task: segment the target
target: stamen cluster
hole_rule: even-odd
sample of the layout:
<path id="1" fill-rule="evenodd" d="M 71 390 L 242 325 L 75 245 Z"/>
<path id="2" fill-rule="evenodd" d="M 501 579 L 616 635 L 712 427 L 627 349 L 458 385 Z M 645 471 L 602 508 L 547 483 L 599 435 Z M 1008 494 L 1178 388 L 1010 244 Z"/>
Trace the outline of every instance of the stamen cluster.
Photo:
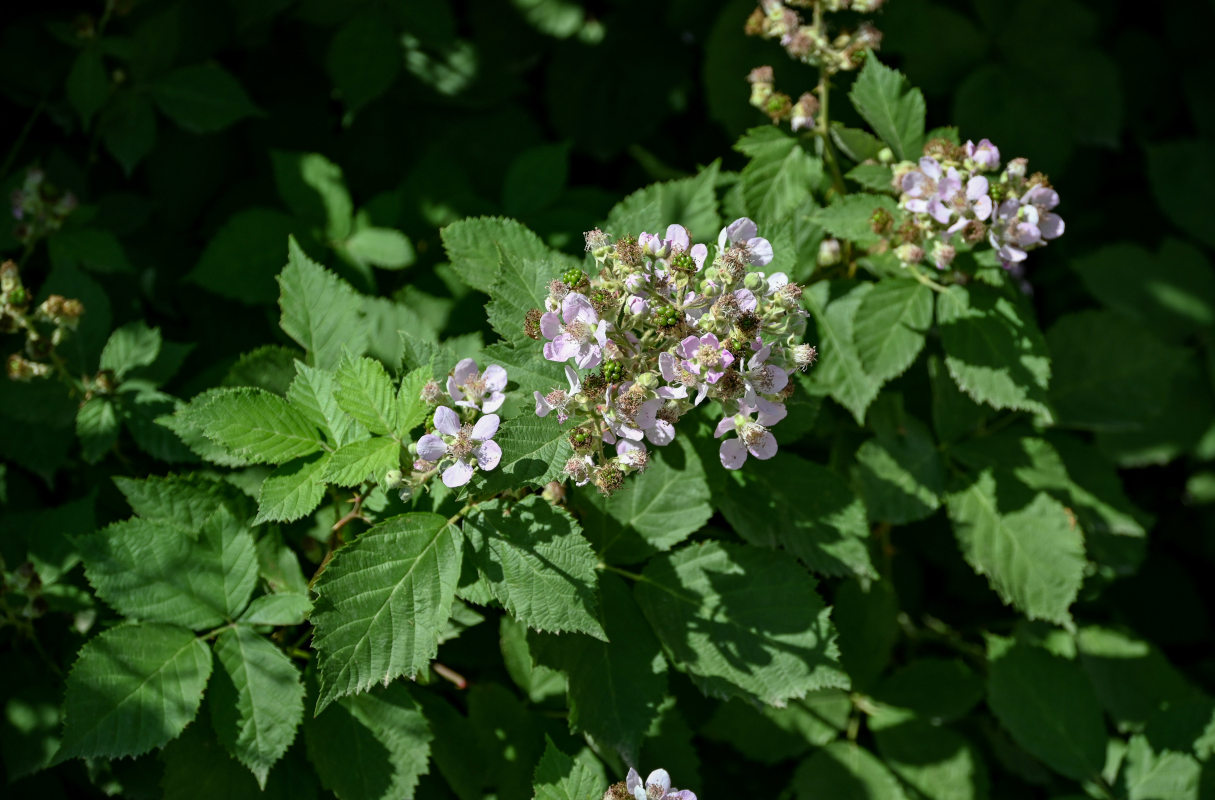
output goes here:
<path id="1" fill-rule="evenodd" d="M 693 243 L 686 228 L 671 224 L 662 235 L 650 233 L 614 240 L 599 229 L 586 234 L 587 247 L 599 269 L 594 275 L 566 274 L 551 283 L 545 309 L 529 313 L 524 327 L 533 338 L 546 340 L 542 351 L 549 361 L 564 362 L 568 386 L 535 393 L 536 415 L 555 413 L 560 424 L 570 423 L 569 440 L 575 452 L 564 471 L 579 486 L 592 481 L 606 495 L 620 488 L 626 475 L 647 467 L 648 445 L 663 447 L 674 440 L 679 419 L 708 399 L 719 404 L 724 413 L 716 435 L 737 434 L 721 444 L 722 465 L 737 470 L 749 455 L 765 460 L 775 455 L 777 444 L 769 429 L 787 415 L 784 402 L 794 390 L 789 373 L 814 363 L 815 348 L 800 343 L 807 323 L 800 304 L 801 288 L 780 272 L 768 275 L 758 269 L 773 261 L 773 249 L 749 218 L 740 218 L 721 231 L 715 248 Z"/>
<path id="2" fill-rule="evenodd" d="M 26 381 L 51 375 L 58 356 L 55 350 L 77 327 L 84 310 L 81 301 L 52 294 L 31 311 L 32 295 L 21 279 L 18 267 L 12 260 L 0 264 L 0 333 L 22 332 L 26 338 L 22 353 L 10 353 L 5 362 L 8 379 Z"/>

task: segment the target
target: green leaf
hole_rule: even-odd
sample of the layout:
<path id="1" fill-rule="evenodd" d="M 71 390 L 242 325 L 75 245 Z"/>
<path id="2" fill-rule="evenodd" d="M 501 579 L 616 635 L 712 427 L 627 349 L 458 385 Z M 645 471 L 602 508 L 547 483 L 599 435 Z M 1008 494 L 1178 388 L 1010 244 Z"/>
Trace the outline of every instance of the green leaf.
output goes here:
<path id="1" fill-rule="evenodd" d="M 158 78 L 150 87 L 152 97 L 163 112 L 184 129 L 192 133 L 212 133 L 228 127 L 243 118 L 261 113 L 248 97 L 240 83 L 227 71 L 215 64 L 199 64 L 177 69 Z"/>
<path id="2" fill-rule="evenodd" d="M 819 800 L 824 797 L 833 800 L 906 800 L 906 796 L 894 775 L 872 754 L 855 743 L 839 741 L 825 746 L 800 765 L 793 778 L 794 797 L 798 800 Z"/>
<path id="3" fill-rule="evenodd" d="M 237 519 L 247 519 L 248 500 L 241 492 L 229 483 L 201 475 L 188 473 L 183 475 L 156 476 L 140 479 L 118 476 L 113 479 L 135 514 L 147 521 L 171 524 L 190 534 L 197 534 L 219 506 L 225 507 Z"/>
<path id="4" fill-rule="evenodd" d="M 285 396 L 296 373 L 296 368 L 298 352 L 297 348 L 278 345 L 265 345 L 244 353 L 239 358 L 227 371 L 221 383 L 224 387 L 250 387 L 263 389 L 277 395 Z"/>
<path id="5" fill-rule="evenodd" d="M 400 468 L 401 454 L 401 444 L 394 439 L 389 437 L 377 437 L 370 439 L 353 442 L 335 451 L 329 458 L 324 474 L 324 482 L 346 487 L 360 486 L 364 481 L 371 480 L 378 483 L 383 480 L 388 470 Z"/>
<path id="6" fill-rule="evenodd" d="M 711 518 L 710 492 L 703 465 L 695 450 L 686 438 L 678 438 L 676 447 L 665 447 L 651 452 L 650 460 L 646 470 L 628 480 L 623 488 L 609 497 L 605 504 L 606 513 L 620 524 L 620 530 L 613 526 L 613 536 L 619 536 L 629 529 L 637 533 L 650 546 L 657 550 L 668 550 L 702 527 Z M 602 553 L 610 549 L 611 541 L 596 543 Z"/>
<path id="7" fill-rule="evenodd" d="M 312 513 L 324 498 L 326 477 L 333 455 L 326 453 L 314 453 L 284 463 L 275 468 L 263 481 L 258 496 L 258 512 L 253 524 L 270 521 L 291 522 Z"/>
<path id="8" fill-rule="evenodd" d="M 708 541 L 653 558 L 647 565 L 635 590 L 638 602 L 673 663 L 687 672 L 705 693 L 723 697 L 740 696 L 776 705 L 818 689 L 848 687 L 848 679 L 839 667 L 834 628 L 828 618 L 829 611 L 815 591 L 817 583 L 788 555 L 752 547 Z"/>
<path id="9" fill-rule="evenodd" d="M 548 738 L 544 753 L 537 765 L 534 776 L 535 791 L 533 800 L 586 800 L 600 796 L 606 781 L 602 766 L 589 751 L 583 750 L 573 758 L 563 753 Z"/>
<path id="10" fill-rule="evenodd" d="M 561 261 L 572 261 L 569 257 L 554 253 L 539 237 L 522 224 L 514 220 L 498 217 L 474 217 L 452 223 L 441 230 L 441 236 L 447 256 L 459 277 L 472 288 L 488 293 L 499 275 L 499 264 L 505 259 L 518 262 L 543 261 L 555 258 Z M 559 267 L 554 264 L 552 277 L 571 264 L 562 263 Z"/>
<path id="11" fill-rule="evenodd" d="M 368 345 L 359 296 L 349 285 L 308 258 L 292 236 L 288 244 L 288 263 L 278 277 L 281 292 L 279 302 L 282 313 L 280 324 L 284 332 L 308 351 L 310 365 L 324 369 L 335 369 L 345 349 L 355 356 L 361 355 Z"/>
<path id="12" fill-rule="evenodd" d="M 734 484 L 714 498 L 717 506 L 740 537 L 752 544 L 770 548 L 783 547 L 816 571 L 830 576 L 853 575 L 876 578 L 866 544 L 869 534 L 864 506 L 843 480 L 832 470 L 790 454 L 782 454 L 777 458 L 748 464 L 746 469 L 730 473 L 727 479 Z"/>
<path id="13" fill-rule="evenodd" d="M 337 389 L 335 396 L 338 406 L 374 434 L 394 434 L 398 426 L 398 406 L 396 402 L 396 392 L 392 380 L 381 363 L 368 357 L 344 360 L 338 368 L 336 375 Z"/>
<path id="14" fill-rule="evenodd" d="M 983 699 L 985 691 L 983 679 L 959 659 L 920 658 L 909 662 L 884 679 L 871 694 L 875 700 L 906 713 L 884 714 L 886 718 L 901 722 L 910 714 L 916 719 L 936 725 L 961 719 Z M 870 728 L 879 727 L 872 718 Z"/>
<path id="15" fill-rule="evenodd" d="M 329 76 L 350 112 L 356 112 L 364 106 L 387 92 L 399 75 L 404 62 L 400 37 L 390 19 L 370 8 L 352 16 L 331 39 L 325 62 Z"/>
<path id="16" fill-rule="evenodd" d="M 720 167 L 720 161 L 715 161 L 693 177 L 653 184 L 630 194 L 616 205 L 609 214 L 604 230 L 616 237 L 628 235 L 636 236 L 645 231 L 663 233 L 669 224 L 681 224 L 690 231 L 694 240 L 706 240 L 716 235 L 722 224 L 718 214 L 715 188 Z"/>
<path id="17" fill-rule="evenodd" d="M 887 766 L 919 797 L 941 800 L 984 800 L 988 795 L 989 780 L 985 764 L 978 750 L 961 735 L 949 729 L 936 727 L 921 721 L 913 720 L 875 732 L 875 743 Z"/>
<path id="18" fill-rule="evenodd" d="M 263 595 L 254 599 L 239 619 L 242 624 L 251 625 L 290 626 L 301 624 L 308 618 L 313 605 L 307 595 L 290 592 Z"/>
<path id="19" fill-rule="evenodd" d="M 986 403 L 996 408 L 1028 411 L 1050 419 L 1051 412 L 1047 404 L 1046 390 L 1052 374 L 1045 341 L 1029 311 L 993 289 L 974 284 L 968 287 L 955 285 L 937 296 L 938 325 L 946 354 L 946 366 L 959 387 L 977 402 Z"/>
<path id="20" fill-rule="evenodd" d="M 833 142 L 847 157 L 858 164 L 870 160 L 876 160 L 884 145 L 878 138 L 863 129 L 847 127 L 834 120 L 831 124 L 831 134 Z"/>
<path id="21" fill-rule="evenodd" d="M 1209 246 L 1215 246 L 1215 237 L 1203 208 L 1204 188 L 1215 181 L 1215 159 L 1211 154 L 1211 142 L 1195 139 L 1161 143 L 1148 147 L 1148 174 L 1154 195 L 1160 207 L 1172 222 L 1188 234 Z"/>
<path id="22" fill-rule="evenodd" d="M 615 576 L 604 573 L 599 580 L 602 619 L 607 641 L 577 634 L 561 636 L 533 634 L 534 652 L 539 663 L 562 670 L 568 678 L 569 723 L 571 730 L 583 733 L 598 747 L 617 752 L 629 763 L 635 763 L 639 754 L 640 744 L 666 693 L 666 664 L 659 644 L 623 582 Z"/>
<path id="23" fill-rule="evenodd" d="M 925 425 L 910 417 L 902 417 L 897 428 L 864 442 L 856 453 L 857 465 L 853 473 L 871 520 L 900 525 L 928 517 L 940 506 L 940 496 L 945 486 L 945 472 L 935 441 Z"/>
<path id="24" fill-rule="evenodd" d="M 503 455 L 498 467 L 485 475 L 485 491 L 494 491 L 526 485 L 543 486 L 562 477 L 564 466 L 573 453 L 566 434 L 553 417 L 539 418 L 529 413 L 524 413 L 503 423 L 494 439 L 502 449 Z"/>
<path id="25" fill-rule="evenodd" d="M 48 252 L 52 265 L 78 267 L 101 273 L 131 273 L 133 269 L 118 238 L 110 231 L 93 228 L 70 228 L 56 233 L 48 239 Z"/>
<path id="26" fill-rule="evenodd" d="M 842 663 L 849 675 L 854 689 L 867 690 L 885 669 L 899 635 L 897 616 L 899 612 L 898 600 L 890 581 L 869 581 L 866 586 L 854 578 L 843 583 L 835 593 L 832 615 L 839 633 L 839 646 Z"/>
<path id="27" fill-rule="evenodd" d="M 1157 648 L 1133 634 L 1098 626 L 1090 626 L 1081 629 L 1075 637 L 1081 663 L 1093 686 L 1101 703 L 1121 730 L 1143 730 L 1151 717 L 1163 709 L 1179 706 L 1198 695 L 1196 691 Z"/>
<path id="28" fill-rule="evenodd" d="M 241 625 L 222 632 L 214 643 L 214 651 L 222 670 L 216 676 L 209 698 L 212 719 L 218 738 L 231 755 L 251 770 L 264 790 L 269 770 L 284 754 L 294 738 L 303 716 L 304 689 L 298 670 L 284 653 L 263 637 Z"/>
<path id="29" fill-rule="evenodd" d="M 1105 762 L 1107 737 L 1100 707 L 1092 687 L 1078 664 L 1054 655 L 1042 648 L 992 636 L 988 640 L 989 675 L 988 680 L 988 704 L 1002 725 L 1020 746 L 1058 772 L 1073 779 L 1083 781 L 1100 775 Z"/>
<path id="30" fill-rule="evenodd" d="M 1103 305 L 1137 321 L 1165 341 L 1177 341 L 1194 332 L 1215 326 L 1215 270 L 1201 251 L 1180 240 L 1166 239 L 1157 254 L 1136 245 L 1123 243 L 1106 246 L 1087 256 L 1076 259 L 1071 264 L 1089 290 Z"/>
<path id="31" fill-rule="evenodd" d="M 342 699 L 327 708 L 315 718 L 306 720 L 304 728 L 309 761 L 316 770 L 323 786 L 342 800 L 394 800 L 412 797 L 419 777 L 427 772 L 432 736 L 427 720 L 400 682 L 371 692 Z"/>
<path id="32" fill-rule="evenodd" d="M 81 455 L 85 461 L 92 464 L 100 461 L 117 441 L 120 431 L 120 423 L 115 405 L 110 398 L 103 396 L 95 396 L 82 405 L 76 417 L 76 433 L 81 445 Z"/>
<path id="33" fill-rule="evenodd" d="M 1210 794 L 1210 779 L 1203 776 L 1210 774 L 1210 767 L 1202 764 L 1190 754 L 1152 746 L 1150 736 L 1136 735 L 1129 740 L 1120 781 L 1125 787 L 1125 797 L 1129 800 L 1201 800 Z"/>
<path id="34" fill-rule="evenodd" d="M 331 443 L 339 447 L 368 436 L 366 429 L 341 410 L 336 398 L 338 386 L 334 373 L 308 366 L 296 360 L 295 367 L 297 375 L 287 390 L 286 396 L 289 403 L 319 429 Z"/>
<path id="35" fill-rule="evenodd" d="M 990 412 L 962 392 L 949 374 L 941 358 L 936 355 L 930 355 L 927 364 L 931 384 L 932 404 L 932 423 L 939 439 L 945 442 L 954 441 L 976 431 L 983 424 Z"/>
<path id="36" fill-rule="evenodd" d="M 549 207 L 556 201 L 565 187 L 568 175 L 570 142 L 539 145 L 524 150 L 512 160 L 504 178 L 502 190 L 502 206 L 510 214 L 520 216 L 530 215 Z"/>
<path id="37" fill-rule="evenodd" d="M 406 439 L 412 430 L 425 421 L 430 412 L 430 408 L 421 398 L 422 389 L 431 378 L 431 371 L 426 368 L 419 368 L 410 372 L 402 378 L 397 395 L 397 411 L 398 427 L 394 434 Z"/>
<path id="38" fill-rule="evenodd" d="M 893 182 L 893 170 L 888 166 L 880 164 L 860 164 L 844 174 L 846 177 L 855 182 L 863 188 L 875 192 L 888 192 L 892 190 Z"/>
<path id="39" fill-rule="evenodd" d="M 1065 507 L 1045 493 L 1037 493 L 1023 506 L 1023 498 L 1014 497 L 1008 480 L 992 470 L 984 470 L 970 485 L 949 495 L 947 499 L 948 510 L 964 559 L 980 574 L 985 576 L 1004 602 L 1015 606 L 1031 619 L 1042 619 L 1062 624 L 1071 621 L 1069 607 L 1076 598 L 1083 579 L 1085 560 L 1083 537 Z"/>
<path id="40" fill-rule="evenodd" d="M 511 678 L 533 703 L 539 703 L 552 696 L 566 694 L 567 682 L 564 675 L 557 671 L 536 663 L 527 639 L 527 627 L 508 615 L 503 615 L 500 619 L 500 644 L 504 665 Z"/>
<path id="41" fill-rule="evenodd" d="M 926 104 L 919 89 L 910 88 L 905 77 L 899 72 L 880 63 L 877 58 L 871 57 L 866 62 L 848 95 L 857 111 L 900 160 L 915 160 L 921 155 L 925 123 Z"/>
<path id="42" fill-rule="evenodd" d="M 256 463 L 280 464 L 321 450 L 320 436 L 315 426 L 283 398 L 260 389 L 234 389 L 213 393 L 195 401 L 177 413 L 193 425 L 200 428 L 209 439 L 232 453 Z"/>
<path id="43" fill-rule="evenodd" d="M 125 616 L 204 629 L 235 617 L 245 605 L 257 579 L 256 553 L 251 535 L 221 506 L 203 526 L 196 541 L 169 524 L 133 519 L 117 523 L 77 541 L 85 560 L 86 576 L 98 595 Z"/>
<path id="44" fill-rule="evenodd" d="M 76 758 L 136 756 L 164 745 L 177 736 L 196 715 L 211 669 L 211 655 L 204 643 L 187 630 L 172 625 L 146 624 L 123 625 L 103 632 L 84 645 L 66 681 L 64 734 L 55 762 Z"/>
<path id="45" fill-rule="evenodd" d="M 816 210 L 809 219 L 835 237 L 852 241 L 864 247 L 881 241 L 882 237 L 874 231 L 871 222 L 874 212 L 879 209 L 883 209 L 895 216 L 899 212 L 898 205 L 895 200 L 887 195 L 859 193 L 843 196 L 833 203 Z"/>
<path id="46" fill-rule="evenodd" d="M 344 242 L 344 251 L 359 263 L 370 264 L 379 268 L 396 270 L 406 268 L 416 260 L 416 254 L 408 237 L 398 231 L 385 228 L 368 227 L 357 231 Z"/>
<path id="47" fill-rule="evenodd" d="M 280 196 L 295 216 L 307 222 L 332 242 L 344 240 L 351 234 L 353 223 L 353 202 L 344 182 L 342 168 L 318 153 L 306 153 L 274 150 L 270 153 L 276 186 Z"/>
<path id="48" fill-rule="evenodd" d="M 871 291 L 865 294 L 858 307 L 853 322 L 853 343 L 866 372 L 875 379 L 883 382 L 901 375 L 915 360 L 924 345 L 925 335 L 932 325 L 933 307 L 933 291 L 916 280 L 897 278 L 886 278 L 876 283 Z"/>
<path id="49" fill-rule="evenodd" d="M 1060 425 L 1097 430 L 1138 429 L 1166 403 L 1176 374 L 1187 358 L 1186 350 L 1164 344 L 1147 330 L 1113 312 L 1103 311 L 1084 311 L 1063 316 L 1052 326 L 1047 335 L 1054 375 L 1050 389 L 1050 399 Z M 1118 341 L 1118 358 L 1111 359 L 1107 350 L 1093 344 Z"/>
<path id="50" fill-rule="evenodd" d="M 122 167 L 126 175 L 130 176 L 136 166 L 154 147 L 157 134 L 156 114 L 152 102 L 145 93 L 129 90 L 116 92 L 115 99 L 104 108 L 99 119 L 99 132 L 106 148 Z"/>
<path id="51" fill-rule="evenodd" d="M 708 723 L 699 730 L 707 738 L 728 743 L 750 760 L 772 764 L 800 756 L 814 747 L 820 747 L 837 738 L 847 727 L 852 706 L 848 693 L 835 689 L 810 692 L 804 699 L 790 701 L 786 707 L 759 706 L 737 698 L 718 704 Z"/>
<path id="52" fill-rule="evenodd" d="M 751 159 L 739 175 L 745 212 L 762 225 L 771 225 L 808 206 L 813 209 L 812 189 L 823 180 L 824 171 L 821 160 L 809 154 L 796 137 L 787 134 L 777 127 L 771 125 L 749 130 L 733 148 L 745 154 Z M 700 231 L 700 238 L 707 238 L 713 231 Z"/>
<path id="53" fill-rule="evenodd" d="M 316 583 L 317 603 L 311 619 L 315 630 L 313 645 L 318 652 L 321 689 L 318 712 L 338 698 L 406 674 L 411 678 L 426 669 L 437 651 L 439 636 L 448 618 L 460 572 L 462 537 L 458 529 L 436 514 L 416 513 L 395 517 L 380 523 L 337 552 Z M 401 625 L 399 620 L 410 620 L 410 625 Z"/>
<path id="54" fill-rule="evenodd" d="M 282 268 L 281 243 L 292 236 L 300 236 L 303 228 L 295 218 L 277 209 L 253 207 L 241 210 L 225 221 L 209 240 L 198 261 L 186 279 L 218 295 L 249 305 L 271 305 L 278 296 L 278 287 L 273 277 Z"/>
<path id="55" fill-rule="evenodd" d="M 586 633 L 597 638 L 606 638 L 598 616 L 596 597 L 598 559 L 571 516 L 535 494 L 506 507 L 499 501 L 483 503 L 465 520 L 464 530 L 473 562 L 494 596 L 512 616 L 537 631 Z"/>
<path id="56" fill-rule="evenodd" d="M 65 87 L 68 100 L 81 119 L 83 127 L 87 129 L 93 116 L 104 106 L 109 96 L 110 82 L 99 48 L 94 46 L 82 49 L 77 56 L 67 77 Z"/>
<path id="57" fill-rule="evenodd" d="M 815 320 L 820 344 L 819 362 L 810 374 L 811 386 L 816 393 L 828 394 L 850 411 L 859 424 L 863 424 L 866 410 L 878 394 L 881 383 L 866 372 L 854 342 L 853 321 L 866 294 L 872 290 L 873 284 L 864 282 L 855 284 L 819 282 L 810 286 L 802 296 Z"/>
<path id="58" fill-rule="evenodd" d="M 118 378 L 122 378 L 132 369 L 151 365 L 156 359 L 161 347 L 161 336 L 159 328 L 149 328 L 143 321 L 136 321 L 123 326 L 113 332 L 101 352 L 99 368 L 113 371 Z"/>

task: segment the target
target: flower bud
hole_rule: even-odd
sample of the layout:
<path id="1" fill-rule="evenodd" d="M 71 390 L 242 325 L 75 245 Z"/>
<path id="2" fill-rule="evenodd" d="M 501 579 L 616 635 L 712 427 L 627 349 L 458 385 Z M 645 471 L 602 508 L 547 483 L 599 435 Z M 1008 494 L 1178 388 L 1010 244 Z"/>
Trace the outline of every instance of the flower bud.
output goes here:
<path id="1" fill-rule="evenodd" d="M 815 126 L 814 115 L 819 110 L 819 100 L 812 94 L 808 92 L 802 94 L 792 108 L 790 117 L 791 127 L 794 132 L 804 129 L 811 129 Z"/>
<path id="2" fill-rule="evenodd" d="M 1011 180 L 1019 180 L 1024 178 L 1027 173 L 1028 160 L 1022 157 L 1010 160 L 1006 167 L 1005 174 Z"/>
<path id="3" fill-rule="evenodd" d="M 635 382 L 643 388 L 651 391 L 657 388 L 659 384 L 659 376 L 652 372 L 646 372 L 634 377 Z"/>
<path id="4" fill-rule="evenodd" d="M 820 242 L 817 259 L 818 265 L 825 267 L 832 266 L 839 263 L 841 259 L 841 246 L 839 240 L 832 238 L 828 238 Z"/>
<path id="5" fill-rule="evenodd" d="M 404 478 L 402 471 L 398 469 L 390 469 L 385 475 L 382 482 L 386 489 L 398 488 L 402 483 Z"/>
<path id="6" fill-rule="evenodd" d="M 745 277 L 743 283 L 745 288 L 753 292 L 757 292 L 766 288 L 766 282 L 764 276 L 758 273 L 748 273 Z"/>

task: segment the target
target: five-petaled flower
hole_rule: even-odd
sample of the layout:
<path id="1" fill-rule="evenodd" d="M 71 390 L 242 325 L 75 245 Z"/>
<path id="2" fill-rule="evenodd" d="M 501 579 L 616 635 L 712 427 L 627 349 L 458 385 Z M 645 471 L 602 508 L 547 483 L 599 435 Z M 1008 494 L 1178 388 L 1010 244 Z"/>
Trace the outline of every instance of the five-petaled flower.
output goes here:
<path id="1" fill-rule="evenodd" d="M 487 414 L 497 411 L 505 400 L 504 389 L 507 383 L 507 372 L 502 366 L 495 364 L 488 366 L 483 373 L 478 372 L 477 363 L 471 358 L 465 358 L 457 363 L 447 381 L 447 392 L 456 406 L 477 409 Z"/>
<path id="2" fill-rule="evenodd" d="M 571 292 L 562 300 L 560 317 L 555 311 L 546 312 L 540 319 L 540 331 L 544 337 L 551 340 L 544 345 L 543 352 L 549 361 L 562 362 L 572 359 L 579 368 L 592 369 L 602 362 L 602 349 L 606 342 L 607 320 L 601 320 L 589 300 L 582 294 Z"/>
<path id="3" fill-rule="evenodd" d="M 632 793 L 635 800 L 697 800 L 696 795 L 689 790 L 672 790 L 670 777 L 665 769 L 657 769 L 651 772 L 643 783 L 638 772 L 631 767 L 625 781 L 627 790 Z"/>
<path id="4" fill-rule="evenodd" d="M 480 418 L 475 424 L 461 424 L 457 413 L 444 405 L 435 410 L 434 423 L 437 433 L 424 435 L 417 441 L 417 455 L 427 462 L 437 462 L 449 457 L 453 462 L 442 472 L 442 481 L 446 486 L 453 488 L 467 484 L 478 466 L 482 470 L 492 470 L 498 465 L 502 455 L 501 447 L 491 439 L 498 431 L 499 417 L 495 414 L 489 414 Z"/>

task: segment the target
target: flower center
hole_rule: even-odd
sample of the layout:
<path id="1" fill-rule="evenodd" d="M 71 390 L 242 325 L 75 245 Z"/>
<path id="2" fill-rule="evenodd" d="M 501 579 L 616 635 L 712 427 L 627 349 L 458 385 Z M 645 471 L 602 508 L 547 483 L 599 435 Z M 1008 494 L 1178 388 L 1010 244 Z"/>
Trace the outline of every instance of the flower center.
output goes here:
<path id="1" fill-rule="evenodd" d="M 450 453 L 458 459 L 462 459 L 470 453 L 476 444 L 471 438 L 473 427 L 471 424 L 465 424 L 460 428 L 455 437 L 455 439 L 450 446 Z"/>

